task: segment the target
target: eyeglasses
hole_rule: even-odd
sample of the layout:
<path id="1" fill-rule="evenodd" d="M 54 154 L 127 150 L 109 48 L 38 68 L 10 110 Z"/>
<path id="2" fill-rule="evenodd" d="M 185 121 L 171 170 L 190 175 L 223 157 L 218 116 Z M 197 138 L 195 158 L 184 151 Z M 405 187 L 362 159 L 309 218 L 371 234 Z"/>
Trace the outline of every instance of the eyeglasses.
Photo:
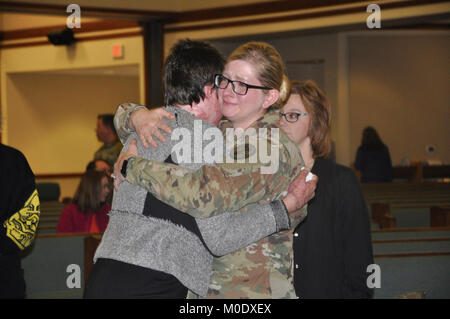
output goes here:
<path id="1" fill-rule="evenodd" d="M 215 86 L 221 89 L 225 89 L 227 88 L 229 83 L 231 83 L 233 92 L 239 95 L 246 95 L 249 88 L 254 89 L 270 90 L 273 89 L 269 87 L 250 85 L 240 81 L 233 81 L 220 74 L 216 74 L 214 78 L 214 82 Z"/>
<path id="2" fill-rule="evenodd" d="M 298 118 L 301 116 L 308 116 L 308 113 L 302 113 L 290 112 L 284 113 L 280 112 L 280 116 L 283 116 L 286 120 L 286 121 L 290 123 L 294 123 L 297 122 Z"/>

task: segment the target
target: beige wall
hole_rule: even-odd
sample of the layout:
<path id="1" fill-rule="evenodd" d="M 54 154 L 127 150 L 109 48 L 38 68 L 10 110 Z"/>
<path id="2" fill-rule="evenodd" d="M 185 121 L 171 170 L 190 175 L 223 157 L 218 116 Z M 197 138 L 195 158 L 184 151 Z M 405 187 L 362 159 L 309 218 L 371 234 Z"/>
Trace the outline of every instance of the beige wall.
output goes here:
<path id="1" fill-rule="evenodd" d="M 144 65 L 142 36 L 78 42 L 70 47 L 49 45 L 20 47 L 0 50 L 1 117 L 2 135 L 2 142 L 18 148 L 26 155 L 35 174 L 52 174 L 81 173 L 99 145 L 94 132 L 97 114 L 101 112 L 113 112 L 119 103 L 130 101 L 144 103 Z M 113 76 L 94 76 L 92 70 L 106 70 L 126 69 L 133 65 L 136 70 L 133 78 L 119 75 Z M 62 196 L 72 196 L 78 181 L 74 179 L 64 179 L 60 181 Z M 123 44 L 125 54 L 123 59 L 112 59 L 111 50 L 113 44 Z"/>
<path id="2" fill-rule="evenodd" d="M 118 104 L 128 101 L 139 102 L 139 85 L 137 77 L 124 76 L 66 75 L 44 74 L 19 74 L 7 76 L 7 85 L 9 110 L 8 115 L 9 144 L 23 151 L 27 158 L 35 174 L 47 174 L 78 173 L 83 171 L 95 152 L 102 145 L 97 140 L 94 130 L 96 125 L 97 115 L 101 113 L 114 113 Z M 65 187 L 61 185 L 63 196 L 72 196 L 74 189 L 67 189 L 68 180 L 64 180 Z"/>
<path id="3" fill-rule="evenodd" d="M 380 36 L 356 35 L 348 37 L 349 47 L 349 98 L 351 129 L 351 148 L 353 157 L 360 142 L 362 129 L 369 125 L 374 126 L 390 149 L 393 164 L 397 166 L 404 157 L 414 160 L 438 159 L 446 163 L 450 163 L 450 126 L 448 122 L 450 118 L 450 94 L 449 90 L 450 76 L 450 33 L 422 32 L 391 33 L 387 32 Z M 428 155 L 425 150 L 427 145 L 433 145 L 437 148 L 434 156 Z"/>
<path id="4" fill-rule="evenodd" d="M 118 104 L 127 101 L 139 101 L 138 77 L 65 75 L 21 74 L 9 76 L 7 85 L 9 110 L 8 114 L 9 132 L 9 144 L 27 152 L 27 157 L 34 172 L 40 174 L 74 172 L 81 172 L 92 158 L 94 151 L 102 145 L 97 140 L 94 130 L 99 113 L 114 113 Z"/>

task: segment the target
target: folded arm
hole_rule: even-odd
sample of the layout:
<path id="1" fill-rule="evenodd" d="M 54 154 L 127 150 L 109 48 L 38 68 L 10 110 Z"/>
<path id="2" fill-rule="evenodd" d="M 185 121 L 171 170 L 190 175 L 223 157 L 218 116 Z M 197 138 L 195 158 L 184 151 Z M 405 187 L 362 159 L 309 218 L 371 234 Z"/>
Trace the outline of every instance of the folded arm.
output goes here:
<path id="1" fill-rule="evenodd" d="M 173 119 L 174 115 L 161 107 L 149 110 L 144 106 L 133 103 L 124 103 L 119 105 L 116 111 L 114 119 L 114 124 L 118 135 L 123 145 L 131 133 L 135 131 L 144 147 L 148 148 L 151 144 L 154 148 L 159 146 L 153 138 L 154 136 L 165 143 L 165 139 L 160 130 L 164 131 L 169 134 L 171 134 L 171 129 L 162 119 L 164 118 Z"/>
<path id="2" fill-rule="evenodd" d="M 257 202 L 265 203 L 279 198 L 282 192 L 287 189 L 292 176 L 296 176 L 300 169 L 299 167 L 291 168 L 285 159 L 279 161 L 279 169 L 273 174 L 261 174 L 262 164 L 258 163 L 253 164 L 225 163 L 213 165 L 205 165 L 201 169 L 194 171 L 174 165 L 147 160 L 135 157 L 129 160 L 126 172 L 126 180 L 135 185 L 140 185 L 152 193 L 159 199 L 172 206 L 197 218 L 205 218 L 229 211 L 236 211 L 249 204 Z"/>
<path id="3" fill-rule="evenodd" d="M 222 256 L 234 252 L 276 232 L 290 228 L 290 220 L 286 208 L 280 199 L 267 204 L 260 205 L 244 213 L 240 214 L 229 212 L 208 218 L 197 219 L 197 223 L 201 232 L 203 238 L 211 253 L 217 256 Z"/>

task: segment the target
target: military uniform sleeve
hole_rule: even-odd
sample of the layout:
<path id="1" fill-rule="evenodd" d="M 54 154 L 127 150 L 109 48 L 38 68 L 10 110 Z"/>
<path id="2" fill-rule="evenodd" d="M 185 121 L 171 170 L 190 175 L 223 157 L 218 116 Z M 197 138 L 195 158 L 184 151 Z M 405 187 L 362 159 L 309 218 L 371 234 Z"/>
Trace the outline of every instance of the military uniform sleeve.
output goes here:
<path id="1" fill-rule="evenodd" d="M 307 204 L 305 204 L 302 208 L 295 211 L 289 214 L 291 224 L 289 228 L 290 229 L 294 230 L 306 217 L 307 215 Z"/>
<path id="2" fill-rule="evenodd" d="M 131 113 L 138 109 L 147 107 L 133 103 L 124 103 L 119 105 L 116 111 L 114 118 L 114 124 L 117 133 L 123 145 L 125 143 L 129 135 L 134 131 L 130 129 L 129 122 Z"/>
<path id="3" fill-rule="evenodd" d="M 210 218 L 198 219 L 196 220 L 204 240 L 210 251 L 216 256 L 222 256 L 234 252 L 276 232 L 283 230 L 288 229 L 290 225 L 288 214 L 280 199 L 268 204 L 260 205 L 242 214 L 237 214 L 230 212 L 218 215 Z"/>
<path id="4" fill-rule="evenodd" d="M 181 168 L 177 166 L 138 158 L 133 158 L 129 160 L 127 168 L 127 181 L 135 185 L 140 185 L 152 193 L 159 199 L 172 206 L 197 218 L 205 218 L 229 211 L 237 211 L 250 203 L 266 203 L 279 198 L 282 192 L 286 191 L 292 178 L 300 172 L 300 166 L 292 167 L 286 150 L 281 147 L 278 159 L 278 169 L 270 174 L 262 174 L 261 170 L 266 166 L 260 163 L 222 163 L 214 165 L 206 165 L 196 171 Z"/>

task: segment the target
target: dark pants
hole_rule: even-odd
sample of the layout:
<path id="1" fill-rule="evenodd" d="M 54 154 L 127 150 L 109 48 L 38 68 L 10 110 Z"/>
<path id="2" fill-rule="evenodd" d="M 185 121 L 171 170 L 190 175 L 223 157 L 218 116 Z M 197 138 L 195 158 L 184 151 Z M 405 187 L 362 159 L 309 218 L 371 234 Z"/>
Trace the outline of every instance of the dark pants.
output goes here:
<path id="1" fill-rule="evenodd" d="M 185 299 L 187 295 L 187 288 L 180 283 L 178 279 L 171 275 L 166 273 L 146 268 L 109 259 L 98 259 L 93 268 L 88 279 L 84 292 L 84 298 L 89 299 L 95 299 L 108 298 L 106 299 L 119 298 L 178 299 Z"/>
<path id="2" fill-rule="evenodd" d="M 0 299 L 23 299 L 25 296 L 25 283 L 23 275 L 23 271 L 21 267 L 21 260 L 19 254 L 15 254 L 9 255 L 4 255 L 0 256 Z"/>

